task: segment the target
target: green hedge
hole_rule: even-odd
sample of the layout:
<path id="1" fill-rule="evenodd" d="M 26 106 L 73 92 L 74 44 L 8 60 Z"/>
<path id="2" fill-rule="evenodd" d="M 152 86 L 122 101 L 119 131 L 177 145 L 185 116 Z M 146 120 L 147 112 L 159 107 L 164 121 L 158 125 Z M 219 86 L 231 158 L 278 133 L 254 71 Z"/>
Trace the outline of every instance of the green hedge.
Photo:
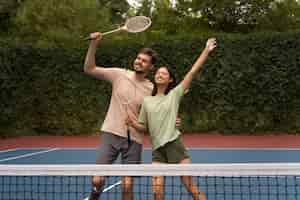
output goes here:
<path id="1" fill-rule="evenodd" d="M 216 131 L 224 133 L 239 133 L 282 132 L 295 133 L 300 131 L 300 43 L 299 32 L 290 32 L 286 33 L 262 33 L 246 35 L 215 35 L 218 39 L 218 48 L 205 65 L 202 74 L 194 81 L 190 91 L 183 100 L 180 112 L 183 119 L 182 129 L 187 132 L 204 131 Z M 0 131 L 1 135 L 16 134 L 87 134 L 96 132 L 100 127 L 109 103 L 110 85 L 106 82 L 93 79 L 83 73 L 83 64 L 87 47 L 78 49 L 46 48 L 40 48 L 29 45 L 0 40 L 0 58 L 1 80 Z M 158 65 L 169 64 L 176 72 L 178 77 L 182 77 L 196 59 L 205 44 L 206 38 L 201 37 L 185 38 L 181 37 L 173 38 L 164 38 L 154 37 L 150 40 L 137 39 L 133 35 L 131 40 L 108 40 L 101 45 L 97 54 L 97 63 L 106 66 L 120 66 L 129 67 L 139 49 L 144 46 L 149 46 L 160 52 L 160 59 Z"/>

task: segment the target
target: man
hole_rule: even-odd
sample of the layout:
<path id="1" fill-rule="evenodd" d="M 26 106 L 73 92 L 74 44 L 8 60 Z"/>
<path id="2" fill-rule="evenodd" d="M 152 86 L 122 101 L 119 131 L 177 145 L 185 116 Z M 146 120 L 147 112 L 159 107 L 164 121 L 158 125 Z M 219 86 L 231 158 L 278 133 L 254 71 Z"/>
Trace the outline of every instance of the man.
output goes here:
<path id="1" fill-rule="evenodd" d="M 107 68 L 96 66 L 95 59 L 96 48 L 102 38 L 102 34 L 97 32 L 90 34 L 91 42 L 85 59 L 84 72 L 98 79 L 105 80 L 112 84 L 112 93 L 109 108 L 101 129 L 101 138 L 102 144 L 98 154 L 96 164 L 112 164 L 117 158 L 120 153 L 122 164 L 139 164 L 141 160 L 143 133 L 139 132 L 129 126 L 129 135 L 127 131 L 126 119 L 128 118 L 128 111 L 137 117 L 144 97 L 151 95 L 153 85 L 146 77 L 149 72 L 153 67 L 157 58 L 156 52 L 149 48 L 145 48 L 140 51 L 133 63 L 133 71 L 120 68 Z M 97 200 L 100 196 L 105 183 L 105 177 L 95 176 L 92 179 L 93 189 L 88 200 Z M 133 177 L 124 177 L 122 181 L 122 200 L 129 200 L 133 199 Z M 130 106 L 125 106 L 124 100 L 122 96 L 130 95 L 126 90 L 133 85 L 135 86 L 135 100 L 130 102 Z M 124 81 L 120 82 L 121 77 Z"/>

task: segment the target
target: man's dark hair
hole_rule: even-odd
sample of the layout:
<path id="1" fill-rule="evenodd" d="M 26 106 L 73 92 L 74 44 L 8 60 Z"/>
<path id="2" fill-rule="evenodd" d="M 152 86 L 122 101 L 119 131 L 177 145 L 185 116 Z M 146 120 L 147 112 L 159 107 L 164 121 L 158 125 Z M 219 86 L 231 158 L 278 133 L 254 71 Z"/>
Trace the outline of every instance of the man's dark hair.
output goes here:
<path id="1" fill-rule="evenodd" d="M 139 53 L 140 54 L 145 54 L 151 57 L 151 63 L 154 64 L 156 63 L 158 55 L 157 52 L 150 48 L 144 48 L 140 50 Z"/>

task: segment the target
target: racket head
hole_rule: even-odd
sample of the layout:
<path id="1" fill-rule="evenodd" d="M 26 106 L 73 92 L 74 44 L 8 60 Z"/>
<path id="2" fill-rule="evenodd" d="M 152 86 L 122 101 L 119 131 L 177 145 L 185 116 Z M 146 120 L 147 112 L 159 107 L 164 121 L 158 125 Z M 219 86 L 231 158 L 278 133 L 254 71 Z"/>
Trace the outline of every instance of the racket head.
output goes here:
<path id="1" fill-rule="evenodd" d="M 145 16 L 134 16 L 136 17 L 132 17 L 126 20 L 125 25 L 121 28 L 131 33 L 136 33 L 144 31 L 150 27 L 152 22 L 150 18 Z"/>

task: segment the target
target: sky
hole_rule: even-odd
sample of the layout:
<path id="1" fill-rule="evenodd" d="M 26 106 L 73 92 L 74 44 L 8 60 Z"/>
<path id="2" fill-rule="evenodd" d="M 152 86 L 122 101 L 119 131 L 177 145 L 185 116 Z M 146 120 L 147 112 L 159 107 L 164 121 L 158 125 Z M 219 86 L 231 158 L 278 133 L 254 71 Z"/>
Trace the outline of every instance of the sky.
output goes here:
<path id="1" fill-rule="evenodd" d="M 140 1 L 136 0 L 127 0 L 128 3 L 132 6 L 138 5 L 136 4 Z M 171 3 L 172 1 L 174 5 L 175 4 L 175 0 L 171 0 Z"/>
<path id="2" fill-rule="evenodd" d="M 138 1 L 136 0 L 127 0 L 127 1 L 131 6 L 135 6 L 133 5 Z"/>

